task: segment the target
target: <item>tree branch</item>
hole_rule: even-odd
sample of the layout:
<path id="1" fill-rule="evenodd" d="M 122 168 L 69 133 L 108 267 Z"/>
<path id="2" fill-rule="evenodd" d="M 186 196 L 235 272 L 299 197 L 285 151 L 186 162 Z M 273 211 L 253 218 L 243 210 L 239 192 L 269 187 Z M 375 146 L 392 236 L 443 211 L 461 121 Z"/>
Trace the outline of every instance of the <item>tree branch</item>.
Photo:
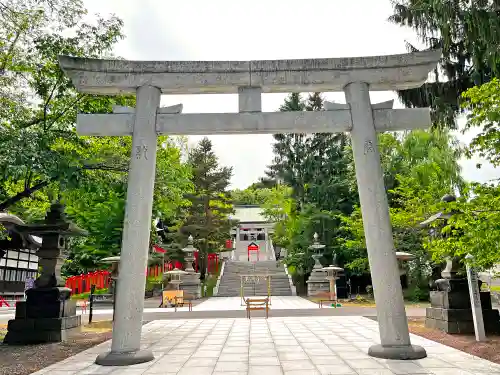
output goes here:
<path id="1" fill-rule="evenodd" d="M 57 180 L 58 176 L 57 176 L 50 179 L 42 181 L 30 187 L 15 195 L 0 203 L 0 212 L 4 211 L 9 207 L 13 205 L 21 200 L 30 196 L 37 191 L 47 186 L 51 183 Z"/>
<path id="2" fill-rule="evenodd" d="M 43 114 L 44 130 L 47 130 L 47 120 L 48 108 L 50 101 L 51 101 L 57 87 L 58 87 L 60 80 L 58 79 L 56 83 L 52 89 L 44 104 L 43 110 Z"/>
<path id="3" fill-rule="evenodd" d="M 57 175 L 52 178 L 37 182 L 36 184 L 30 187 L 26 188 L 22 191 L 0 203 L 0 212 L 4 211 L 8 208 L 21 200 L 30 197 L 34 193 L 46 187 L 52 183 L 60 179 L 61 175 Z M 106 171 L 127 172 L 129 168 L 121 167 L 117 167 L 102 165 L 86 165 L 81 168 L 81 170 L 99 170 Z"/>
<path id="4" fill-rule="evenodd" d="M 47 130 L 56 122 L 63 116 L 81 100 L 85 97 L 85 95 L 79 94 L 75 100 L 71 103 L 62 111 L 56 116 L 54 118 L 48 119 L 52 121 L 50 123 L 47 127 Z M 28 122 L 21 127 L 25 129 L 38 124 L 44 121 L 44 117 L 38 117 Z"/>

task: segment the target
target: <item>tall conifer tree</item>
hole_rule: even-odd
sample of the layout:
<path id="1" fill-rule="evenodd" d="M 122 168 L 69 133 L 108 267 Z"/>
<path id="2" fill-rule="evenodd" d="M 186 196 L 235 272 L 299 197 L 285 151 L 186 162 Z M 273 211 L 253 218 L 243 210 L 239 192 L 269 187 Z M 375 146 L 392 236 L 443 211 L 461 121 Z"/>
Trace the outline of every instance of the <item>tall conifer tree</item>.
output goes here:
<path id="1" fill-rule="evenodd" d="M 195 244 L 199 250 L 199 262 L 201 279 L 204 279 L 207 265 L 206 256 L 208 252 L 220 250 L 224 245 L 225 240 L 229 238 L 229 233 L 231 226 L 229 215 L 234 212 L 229 196 L 228 188 L 232 174 L 232 168 L 219 166 L 218 159 L 213 150 L 212 142 L 205 136 L 196 147 L 189 152 L 188 161 L 192 168 L 192 182 L 194 186 L 194 192 L 185 197 L 193 203 L 188 209 L 187 216 L 179 231 L 185 238 L 184 242 L 190 234 L 194 237 Z"/>
<path id="2" fill-rule="evenodd" d="M 500 71 L 500 0 L 494 0 L 489 1 L 483 0 L 464 1 L 460 0 L 398 0 L 393 3 L 394 13 L 389 19 L 393 23 L 409 27 L 415 30 L 420 40 L 427 48 L 434 49 L 441 48 L 443 53 L 439 68 L 434 71 L 434 82 L 430 82 L 419 88 L 401 91 L 399 93 L 400 98 L 407 107 L 432 107 L 434 125 L 455 128 L 455 116 L 460 110 L 460 97 L 461 93 L 474 86 L 488 82 L 494 77 L 499 77 Z M 409 51 L 418 50 L 413 46 L 408 44 Z"/>

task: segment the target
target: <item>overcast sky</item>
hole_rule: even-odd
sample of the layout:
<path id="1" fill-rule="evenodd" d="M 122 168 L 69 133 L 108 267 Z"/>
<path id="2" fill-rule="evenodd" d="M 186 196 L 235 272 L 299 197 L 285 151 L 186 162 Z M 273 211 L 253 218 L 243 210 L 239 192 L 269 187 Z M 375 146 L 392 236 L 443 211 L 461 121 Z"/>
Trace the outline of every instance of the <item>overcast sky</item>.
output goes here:
<path id="1" fill-rule="evenodd" d="M 405 41 L 416 43 L 415 32 L 391 24 L 386 21 L 392 10 L 390 0 L 242 0 L 238 1 L 220 0 L 205 1 L 201 0 L 168 1 L 162 0 L 84 0 L 90 13 L 115 14 L 123 20 L 126 38 L 116 46 L 115 54 L 127 59 L 140 60 L 238 60 L 348 57 L 405 53 Z M 233 167 L 232 187 L 245 188 L 263 175 L 266 167 L 272 160 L 272 135 L 232 135 L 228 136 L 210 136 L 221 164 Z M 186 95 L 180 96 L 162 96 L 162 105 L 184 104 L 183 113 L 238 112 L 237 95 Z M 469 180 L 484 181 L 500 177 L 500 173 L 489 164 L 477 171 L 475 165 L 482 160 L 462 161 L 464 177 Z M 264 94 L 262 103 L 263 111 L 275 111 L 282 104 L 285 94 Z M 372 101 L 377 102 L 397 98 L 394 92 L 377 92 L 372 95 Z M 324 97 L 344 103 L 343 93 L 327 93 Z M 466 143 L 472 136 L 468 134 L 459 138 Z M 202 137 L 190 137 L 190 142 L 195 142 Z"/>

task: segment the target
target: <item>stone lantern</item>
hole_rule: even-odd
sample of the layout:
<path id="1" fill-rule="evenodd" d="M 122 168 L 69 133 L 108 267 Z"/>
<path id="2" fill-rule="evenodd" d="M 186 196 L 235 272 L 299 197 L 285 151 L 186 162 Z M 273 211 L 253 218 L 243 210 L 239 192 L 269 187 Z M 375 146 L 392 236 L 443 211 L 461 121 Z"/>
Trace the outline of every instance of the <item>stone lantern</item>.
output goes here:
<path id="1" fill-rule="evenodd" d="M 313 253 L 312 257 L 315 262 L 313 269 L 317 270 L 322 268 L 322 266 L 319 260 L 323 254 L 324 248 L 327 246 L 319 243 L 318 238 L 318 234 L 314 232 L 313 239 L 314 241 L 312 245 L 309 246 L 309 249 L 313 251 Z"/>
<path id="2" fill-rule="evenodd" d="M 394 254 L 396 254 L 396 258 L 398 263 L 398 268 L 401 281 L 403 289 L 404 288 L 406 288 L 408 282 L 406 278 L 407 278 L 407 271 L 404 266 L 404 262 L 407 262 L 412 260 L 416 258 L 413 254 L 405 252 L 398 252 L 398 251 Z"/>
<path id="3" fill-rule="evenodd" d="M 27 297 L 26 302 L 19 302 L 16 307 L 16 319 L 9 322 L 7 335 L 3 341 L 7 344 L 30 344 L 62 341 L 66 338 L 69 330 L 81 326 L 81 317 L 76 314 L 76 302 L 70 299 L 71 289 L 65 287 L 65 283 L 61 276 L 61 268 L 64 262 L 63 251 L 67 249 L 67 237 L 85 235 L 88 233 L 67 220 L 64 213 L 64 206 L 59 203 L 53 203 L 43 222 L 35 224 L 17 224 L 15 230 L 19 233 L 42 237 L 42 244 L 37 253 L 39 259 L 40 275 L 35 282 L 35 287 L 26 291 Z"/>
<path id="4" fill-rule="evenodd" d="M 111 268 L 110 273 L 111 281 L 110 285 L 108 289 L 108 294 L 112 294 L 114 296 L 117 290 L 117 286 L 119 281 L 119 268 L 121 257 L 119 256 L 112 256 L 110 257 L 103 258 L 98 262 L 105 264 L 110 264 Z M 148 259 L 151 260 L 151 258 Z"/>
<path id="5" fill-rule="evenodd" d="M 185 268 L 186 274 L 181 276 L 182 283 L 181 284 L 181 289 L 193 296 L 195 298 L 201 298 L 201 289 L 200 274 L 196 272 L 193 268 L 192 264 L 195 258 L 194 254 L 197 250 L 193 245 L 193 237 L 190 235 L 188 238 L 188 243 L 186 247 L 182 249 L 185 255 L 185 260 L 186 264 Z"/>
<path id="6" fill-rule="evenodd" d="M 197 250 L 193 245 L 193 237 L 190 235 L 188 238 L 188 243 L 186 247 L 181 250 L 185 253 L 184 258 L 186 263 L 185 270 L 188 272 L 190 272 L 194 273 L 195 271 L 192 265 L 195 259 L 194 254 Z"/>
<path id="7" fill-rule="evenodd" d="M 333 265 L 329 265 L 331 266 L 325 267 L 322 269 L 327 272 L 327 278 L 329 281 L 330 300 L 337 302 L 337 299 L 336 280 L 338 279 L 338 274 L 343 271 L 343 268 Z"/>
<path id="8" fill-rule="evenodd" d="M 181 270 L 177 268 L 173 268 L 175 269 L 168 271 L 164 273 L 171 276 L 169 283 L 169 284 L 173 285 L 175 290 L 180 290 L 180 284 L 182 284 L 181 276 L 188 274 L 188 272 Z"/>
<path id="9" fill-rule="evenodd" d="M 429 229 L 430 236 L 436 238 L 434 237 L 442 236 L 439 231 L 447 225 L 448 221 L 456 212 L 447 213 L 445 212 L 439 212 L 421 223 L 420 222 L 420 227 L 424 228 L 429 227 L 435 222 L 439 223 L 438 225 Z M 457 257 L 450 257 L 452 256 L 446 258 L 446 262 L 444 268 L 441 272 L 441 277 L 446 280 L 453 279 L 457 279 L 461 278 L 458 275 L 461 268 L 460 259 Z M 447 194 L 441 198 L 441 201 L 447 203 L 456 201 L 456 197 L 452 195 Z"/>
<path id="10" fill-rule="evenodd" d="M 108 289 L 108 293 L 114 296 L 115 292 L 117 289 L 117 285 L 119 277 L 119 270 L 120 256 L 110 256 L 112 257 L 107 257 L 100 260 L 100 263 L 106 263 L 111 265 L 110 275 L 111 279 L 111 281 L 110 285 Z"/>
<path id="11" fill-rule="evenodd" d="M 435 281 L 431 286 L 434 290 L 430 291 L 430 297 L 431 307 L 426 309 L 426 316 L 425 325 L 429 328 L 438 329 L 450 334 L 471 334 L 475 332 L 473 321 L 468 282 L 467 277 L 460 275 L 462 266 L 458 257 L 449 256 L 446 260 L 445 266 L 441 273 L 442 278 Z M 491 294 L 488 292 L 480 292 L 481 305 L 484 322 L 484 327 L 486 332 L 496 334 L 500 333 L 500 324 L 499 311 L 492 308 Z M 442 223 L 437 228 L 442 228 L 446 225 L 453 214 L 458 214 L 458 212 L 446 213 L 440 212 L 420 224 L 422 227 L 426 227 L 439 219 Z M 451 195 L 445 195 L 442 199 L 443 202 L 452 202 L 457 199 Z M 431 235 L 436 236 L 441 234 L 432 231 L 432 227 Z"/>
<path id="12" fill-rule="evenodd" d="M 312 257 L 315 262 L 313 269 L 309 278 L 306 282 L 307 284 L 307 296 L 313 296 L 320 292 L 329 290 L 329 282 L 326 278 L 327 276 L 327 272 L 323 270 L 322 266 L 319 260 L 323 254 L 324 248 L 327 246 L 319 243 L 318 238 L 318 234 L 314 233 L 313 239 L 314 243 L 308 247 L 313 253 Z"/>

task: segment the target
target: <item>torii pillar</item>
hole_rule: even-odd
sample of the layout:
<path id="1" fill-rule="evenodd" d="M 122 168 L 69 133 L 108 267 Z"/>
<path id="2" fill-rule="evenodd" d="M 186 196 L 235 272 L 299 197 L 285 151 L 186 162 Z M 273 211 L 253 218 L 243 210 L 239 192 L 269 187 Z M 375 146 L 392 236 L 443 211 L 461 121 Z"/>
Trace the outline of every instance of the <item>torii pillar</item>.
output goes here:
<path id="1" fill-rule="evenodd" d="M 375 357 L 390 359 L 418 359 L 426 356 L 425 349 L 411 344 L 394 246 L 387 199 L 384 184 L 376 132 L 426 128 L 430 126 L 430 114 L 428 109 L 392 109 L 392 102 L 370 104 L 369 90 L 380 91 L 397 90 L 420 87 L 437 64 L 442 52 L 437 50 L 400 55 L 327 59 L 253 61 L 175 61 L 153 62 L 85 59 L 60 56 L 60 65 L 79 91 L 94 94 L 117 95 L 123 93 L 137 93 L 137 108 L 117 108 L 113 114 L 81 114 L 77 120 L 77 131 L 82 135 L 133 135 L 133 147 L 129 175 L 126 213 L 120 267 L 121 280 L 119 284 L 111 351 L 97 358 L 96 363 L 104 365 L 126 365 L 150 361 L 153 357 L 151 352 L 140 350 L 140 341 L 145 283 L 144 272 L 148 249 L 156 154 L 156 134 L 194 135 L 215 134 L 253 134 L 350 132 L 367 247 L 376 304 L 381 344 L 370 347 L 369 354 Z M 261 94 L 271 92 L 314 92 L 345 91 L 347 104 L 325 103 L 325 112 L 261 112 Z M 239 113 L 180 114 L 180 107 L 158 108 L 161 94 L 200 94 L 231 93 L 239 95 Z"/>

